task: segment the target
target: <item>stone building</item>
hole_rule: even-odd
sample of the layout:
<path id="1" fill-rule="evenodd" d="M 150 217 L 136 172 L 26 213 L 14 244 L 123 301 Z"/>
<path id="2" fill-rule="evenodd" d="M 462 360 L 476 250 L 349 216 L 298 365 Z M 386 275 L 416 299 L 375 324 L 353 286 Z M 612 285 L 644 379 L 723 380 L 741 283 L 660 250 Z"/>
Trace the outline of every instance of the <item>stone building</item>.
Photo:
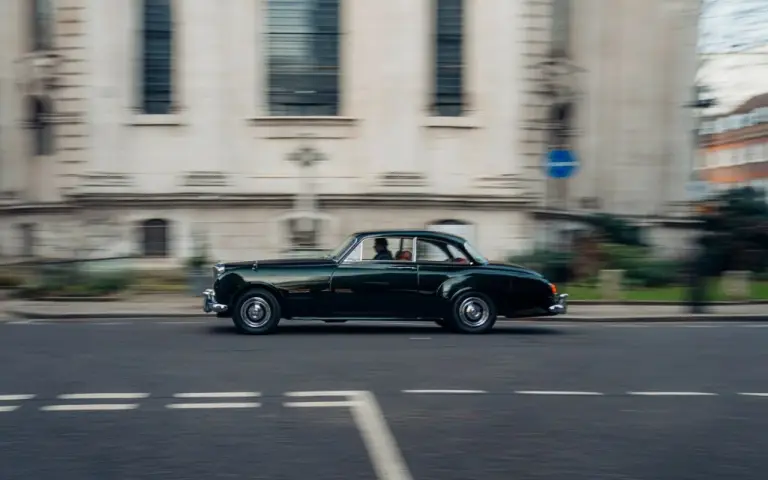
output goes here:
<path id="1" fill-rule="evenodd" d="M 667 229 L 675 205 L 683 200 L 685 168 L 679 160 L 692 156 L 690 113 L 686 108 L 694 72 L 695 0 L 679 0 L 675 10 L 665 0 L 292 0 L 4 0 L 0 7 L 0 253 L 7 256 L 144 255 L 151 265 L 173 264 L 194 254 L 197 243 L 206 243 L 213 258 L 228 259 L 280 255 L 292 248 L 330 248 L 350 231 L 383 227 L 446 228 L 462 232 L 492 259 L 532 248 L 548 212 L 558 209 L 560 216 L 597 209 L 635 216 Z M 583 165 L 572 180 L 543 181 L 542 158 L 553 139 L 576 152 Z"/>

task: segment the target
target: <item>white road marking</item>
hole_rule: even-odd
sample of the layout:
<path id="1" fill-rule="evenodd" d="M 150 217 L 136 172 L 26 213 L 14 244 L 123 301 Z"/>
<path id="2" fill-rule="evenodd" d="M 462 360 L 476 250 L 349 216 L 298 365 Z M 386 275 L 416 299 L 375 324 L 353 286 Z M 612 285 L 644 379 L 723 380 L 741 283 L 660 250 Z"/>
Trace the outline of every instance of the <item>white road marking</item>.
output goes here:
<path id="1" fill-rule="evenodd" d="M 5 412 L 11 412 L 19 408 L 19 406 L 15 405 L 7 405 L 3 406 L 0 406 L 0 413 Z"/>
<path id="2" fill-rule="evenodd" d="M 314 407 L 318 408 L 327 407 L 351 407 L 355 406 L 355 402 L 349 401 L 302 401 L 300 402 L 284 402 L 283 405 L 287 407 L 300 408 L 304 407 L 306 408 L 310 408 Z"/>
<path id="3" fill-rule="evenodd" d="M 188 392 L 186 393 L 177 393 L 173 395 L 176 398 L 232 398 L 255 397 L 261 397 L 261 392 Z"/>
<path id="4" fill-rule="evenodd" d="M 564 395 L 587 396 L 600 396 L 604 394 L 600 392 L 584 391 L 550 391 L 528 390 L 515 391 L 516 394 L 529 395 Z"/>
<path id="5" fill-rule="evenodd" d="M 72 394 L 66 394 L 58 395 L 58 398 L 64 400 L 79 400 L 110 399 L 137 399 L 149 397 L 150 393 L 76 393 Z"/>
<path id="6" fill-rule="evenodd" d="M 716 396 L 716 393 L 707 392 L 677 391 L 679 392 L 667 391 L 633 391 L 629 392 L 626 392 L 630 395 L 649 396 Z"/>
<path id="7" fill-rule="evenodd" d="M 466 390 L 444 389 L 416 389 L 414 390 L 402 390 L 402 393 L 417 394 L 485 394 L 489 392 L 483 390 Z"/>
<path id="8" fill-rule="evenodd" d="M 285 396 L 296 397 L 306 397 L 341 396 L 346 397 L 347 401 L 323 402 L 287 402 L 296 407 L 301 406 L 308 407 L 313 405 L 318 407 L 339 406 L 351 407 L 352 416 L 360 432 L 377 476 L 378 480 L 412 480 L 412 477 L 401 454 L 393 435 L 388 426 L 385 418 L 373 394 L 367 391 L 316 391 L 314 392 L 287 392 Z"/>
<path id="9" fill-rule="evenodd" d="M 433 338 L 429 337 L 410 337 L 409 340 L 430 340 Z"/>
<path id="10" fill-rule="evenodd" d="M 288 392 L 284 393 L 285 396 L 294 397 L 335 397 L 339 396 L 346 397 L 350 397 L 356 395 L 358 391 L 297 391 L 295 392 Z"/>
<path id="11" fill-rule="evenodd" d="M 130 410 L 138 408 L 139 404 L 75 404 L 73 405 L 49 405 L 41 407 L 41 410 L 46 411 L 107 411 Z"/>
<path id="12" fill-rule="evenodd" d="M 747 328 L 768 328 L 768 324 L 742 324 L 744 325 L 739 325 L 740 327 Z"/>
<path id="13" fill-rule="evenodd" d="M 261 403 L 251 402 L 236 402 L 232 403 L 220 402 L 218 403 L 178 403 L 166 405 L 166 408 L 173 409 L 227 409 L 250 408 L 257 408 L 261 406 Z"/>
<path id="14" fill-rule="evenodd" d="M 97 325 L 110 325 L 108 326 L 115 325 L 127 325 L 132 324 L 131 322 L 119 321 L 114 321 L 112 322 L 93 322 L 90 324 Z"/>
<path id="15" fill-rule="evenodd" d="M 764 397 L 768 397 L 768 393 L 760 392 L 741 392 L 737 394 L 740 395 L 745 396 Z"/>
<path id="16" fill-rule="evenodd" d="M 36 396 L 32 394 L 18 394 L 16 395 L 0 395 L 0 401 L 17 401 L 33 399 Z"/>

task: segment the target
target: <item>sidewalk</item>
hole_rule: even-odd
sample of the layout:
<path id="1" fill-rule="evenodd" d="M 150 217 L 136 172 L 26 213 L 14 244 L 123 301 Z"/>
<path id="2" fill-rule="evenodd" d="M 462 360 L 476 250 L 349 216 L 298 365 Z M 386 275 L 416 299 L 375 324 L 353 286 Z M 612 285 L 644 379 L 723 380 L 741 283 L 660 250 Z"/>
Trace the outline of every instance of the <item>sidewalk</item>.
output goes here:
<path id="1" fill-rule="evenodd" d="M 203 314 L 202 309 L 202 298 L 178 295 L 148 295 L 129 300 L 111 301 L 73 301 L 69 302 L 0 300 L 0 310 L 9 317 L 32 319 L 82 319 L 155 318 L 190 318 L 201 317 L 214 318 L 213 314 Z M 689 314 L 687 305 L 679 305 L 615 304 L 611 305 L 581 304 L 571 304 L 567 315 L 551 317 L 551 321 L 690 321 L 694 320 L 715 321 L 768 321 L 768 304 L 753 304 L 711 305 L 707 307 L 708 314 L 696 315 Z"/>

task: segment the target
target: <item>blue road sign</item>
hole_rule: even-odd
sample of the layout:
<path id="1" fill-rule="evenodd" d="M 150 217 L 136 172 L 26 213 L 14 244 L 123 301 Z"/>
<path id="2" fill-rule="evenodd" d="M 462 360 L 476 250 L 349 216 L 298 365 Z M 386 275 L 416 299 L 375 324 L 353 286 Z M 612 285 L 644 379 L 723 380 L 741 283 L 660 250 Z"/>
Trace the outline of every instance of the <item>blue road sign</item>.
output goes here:
<path id="1" fill-rule="evenodd" d="M 561 179 L 568 178 L 574 175 L 579 166 L 579 161 L 571 150 L 552 150 L 547 154 L 546 163 L 546 170 L 549 177 Z"/>

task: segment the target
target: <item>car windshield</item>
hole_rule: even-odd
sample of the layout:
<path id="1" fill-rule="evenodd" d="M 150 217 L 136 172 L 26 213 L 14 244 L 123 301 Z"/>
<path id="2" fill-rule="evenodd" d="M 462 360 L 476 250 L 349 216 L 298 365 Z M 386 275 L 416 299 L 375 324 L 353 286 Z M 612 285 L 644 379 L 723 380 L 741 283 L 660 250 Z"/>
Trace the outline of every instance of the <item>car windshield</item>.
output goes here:
<path id="1" fill-rule="evenodd" d="M 335 260 L 339 260 L 340 256 L 356 241 L 356 238 L 353 234 L 346 239 L 335 249 L 331 253 L 327 255 L 327 259 L 328 258 Z"/>
<path id="2" fill-rule="evenodd" d="M 483 256 L 475 247 L 468 242 L 464 242 L 464 246 L 468 253 L 476 260 L 481 263 L 485 264 L 489 263 L 488 259 Z"/>

